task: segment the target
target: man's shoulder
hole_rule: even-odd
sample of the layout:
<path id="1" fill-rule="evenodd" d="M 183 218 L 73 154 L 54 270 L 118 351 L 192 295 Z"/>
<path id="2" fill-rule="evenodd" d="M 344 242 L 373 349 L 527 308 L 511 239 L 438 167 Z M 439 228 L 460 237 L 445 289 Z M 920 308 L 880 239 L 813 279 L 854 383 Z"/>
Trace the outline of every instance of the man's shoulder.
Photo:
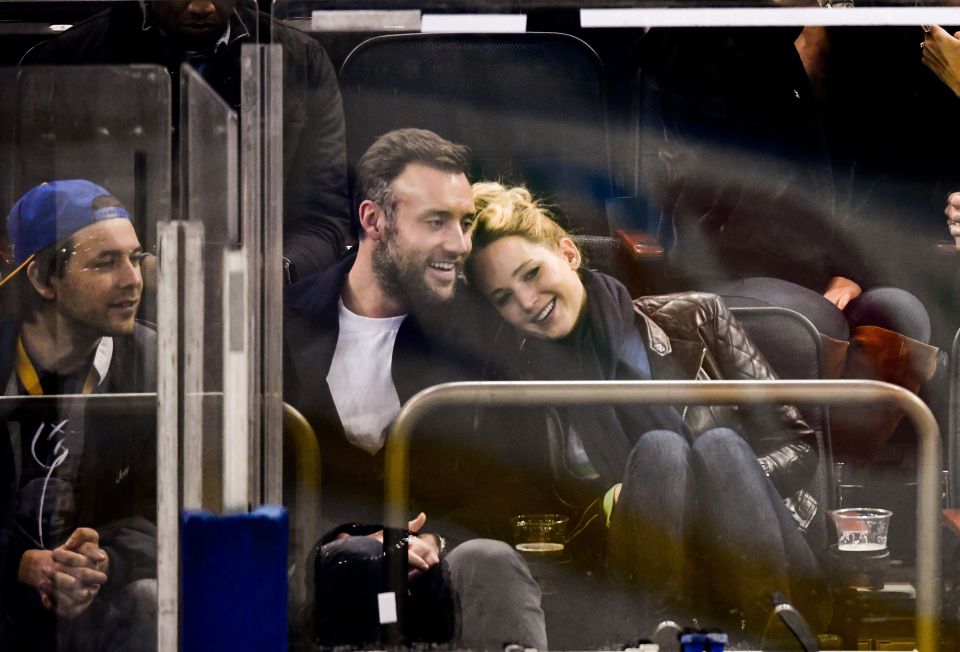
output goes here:
<path id="1" fill-rule="evenodd" d="M 284 295 L 285 315 L 287 319 L 305 317 L 319 319 L 336 313 L 338 300 L 346 278 L 355 261 L 355 256 L 351 255 L 340 261 L 332 267 L 312 274 L 287 287 Z"/>
<path id="2" fill-rule="evenodd" d="M 484 298 L 463 284 L 449 302 L 432 310 L 416 314 L 416 319 L 404 323 L 404 328 L 408 325 L 433 349 L 449 360 L 454 360 L 463 367 L 475 370 L 484 367 L 489 360 L 499 331 L 503 323 Z"/>
<path id="3" fill-rule="evenodd" d="M 131 337 L 134 345 L 140 348 L 151 348 L 155 349 L 157 345 L 157 334 L 156 325 L 152 322 L 137 320 L 134 327 L 134 331 Z"/>
<path id="4" fill-rule="evenodd" d="M 113 337 L 114 350 L 109 373 L 111 392 L 156 392 L 157 358 L 157 333 L 154 324 L 138 320 L 131 335 Z"/>
<path id="5" fill-rule="evenodd" d="M 325 50 L 318 40 L 298 29 L 289 25 L 261 11 L 258 15 L 258 27 L 262 41 L 269 41 L 280 45 L 284 53 L 285 65 L 304 70 L 307 77 L 317 83 L 318 79 L 328 78 L 335 73 L 329 57 Z"/>
<path id="6" fill-rule="evenodd" d="M 282 43 L 280 45 L 296 45 L 301 47 L 314 48 L 320 51 L 324 51 L 319 42 L 308 34 L 296 28 L 289 25 L 269 14 L 261 11 L 258 14 L 258 28 L 262 31 L 267 30 L 271 40 Z"/>

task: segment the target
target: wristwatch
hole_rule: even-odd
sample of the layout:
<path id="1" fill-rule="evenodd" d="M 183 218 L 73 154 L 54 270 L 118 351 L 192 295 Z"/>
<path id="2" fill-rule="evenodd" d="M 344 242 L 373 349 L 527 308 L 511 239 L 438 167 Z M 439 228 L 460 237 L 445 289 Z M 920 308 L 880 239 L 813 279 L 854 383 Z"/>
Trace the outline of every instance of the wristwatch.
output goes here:
<path id="1" fill-rule="evenodd" d="M 443 560 L 447 552 L 447 543 L 445 538 L 440 534 L 432 532 L 428 534 L 434 537 L 437 543 L 438 551 L 438 556 L 440 560 Z"/>

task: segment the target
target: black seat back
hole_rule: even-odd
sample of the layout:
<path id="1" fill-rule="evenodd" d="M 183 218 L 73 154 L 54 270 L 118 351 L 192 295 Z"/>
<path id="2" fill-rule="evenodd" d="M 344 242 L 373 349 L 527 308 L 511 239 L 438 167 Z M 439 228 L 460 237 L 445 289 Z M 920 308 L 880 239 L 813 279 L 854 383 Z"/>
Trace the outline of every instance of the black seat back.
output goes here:
<path id="1" fill-rule="evenodd" d="M 825 377 L 821 337 L 811 322 L 801 314 L 785 308 L 769 307 L 754 308 L 732 308 L 731 311 L 745 328 L 754 342 L 763 353 L 780 378 L 786 379 L 807 380 L 819 380 Z M 808 492 L 818 500 L 820 509 L 814 522 L 808 527 L 808 533 L 817 537 L 822 536 L 825 544 L 827 534 L 826 511 L 837 505 L 836 488 L 833 479 L 832 457 L 830 439 L 828 407 L 819 405 L 805 405 L 800 408 L 806 421 L 816 433 L 819 452 L 819 466 Z"/>
<path id="2" fill-rule="evenodd" d="M 341 85 L 347 128 L 348 162 L 352 176 L 357 161 L 377 137 L 393 129 L 405 127 L 427 128 L 446 138 L 468 145 L 474 153 L 473 180 L 487 179 L 528 186 L 536 197 L 552 208 L 561 222 L 578 233 L 608 234 L 604 202 L 611 194 L 602 64 L 593 49 L 573 36 L 549 33 L 520 34 L 409 34 L 375 37 L 361 44 L 348 56 L 341 70 Z"/>

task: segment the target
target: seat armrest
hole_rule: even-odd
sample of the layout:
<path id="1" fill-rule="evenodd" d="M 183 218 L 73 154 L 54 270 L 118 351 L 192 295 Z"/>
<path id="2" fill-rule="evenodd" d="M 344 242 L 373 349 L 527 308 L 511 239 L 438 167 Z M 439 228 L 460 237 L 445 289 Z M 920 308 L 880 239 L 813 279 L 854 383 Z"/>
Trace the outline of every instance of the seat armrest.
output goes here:
<path id="1" fill-rule="evenodd" d="M 624 249 L 633 260 L 640 261 L 662 260 L 665 256 L 665 252 L 664 248 L 652 233 L 637 229 L 620 229 L 615 232 L 624 247 Z"/>

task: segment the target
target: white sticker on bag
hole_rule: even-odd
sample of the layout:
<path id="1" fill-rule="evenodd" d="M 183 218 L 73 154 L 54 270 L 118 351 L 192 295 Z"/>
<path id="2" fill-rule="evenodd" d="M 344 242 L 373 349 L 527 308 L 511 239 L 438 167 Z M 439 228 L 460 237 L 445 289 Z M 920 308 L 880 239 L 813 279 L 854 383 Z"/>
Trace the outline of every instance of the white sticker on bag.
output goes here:
<path id="1" fill-rule="evenodd" d="M 397 622 L 397 610 L 395 592 L 378 593 L 378 600 L 379 620 L 380 624 L 391 624 Z"/>

